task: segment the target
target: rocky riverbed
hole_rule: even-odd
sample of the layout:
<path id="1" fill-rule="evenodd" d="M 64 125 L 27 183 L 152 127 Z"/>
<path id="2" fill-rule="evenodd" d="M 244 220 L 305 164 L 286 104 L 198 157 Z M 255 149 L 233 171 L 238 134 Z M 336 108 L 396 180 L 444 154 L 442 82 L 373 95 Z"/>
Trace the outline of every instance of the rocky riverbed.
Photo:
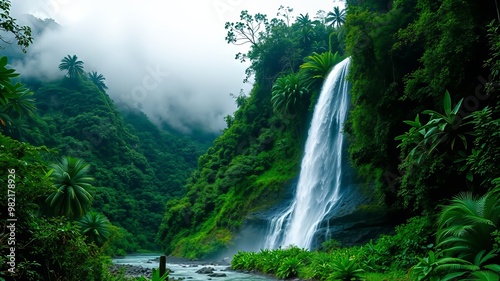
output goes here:
<path id="1" fill-rule="evenodd" d="M 190 280 L 194 281 L 211 280 L 238 281 L 242 280 L 253 281 L 276 280 L 268 277 L 253 274 L 246 272 L 239 272 L 231 271 L 229 267 L 229 259 L 225 259 L 218 262 L 211 262 L 193 261 L 171 257 L 167 257 L 167 268 L 169 271 L 169 280 L 173 281 L 182 280 Z M 136 277 L 143 276 L 151 278 L 153 268 L 158 268 L 159 264 L 159 256 L 145 255 L 133 255 L 122 258 L 113 259 L 114 266 L 110 269 L 113 274 L 118 274 L 121 272 L 128 277 Z"/>

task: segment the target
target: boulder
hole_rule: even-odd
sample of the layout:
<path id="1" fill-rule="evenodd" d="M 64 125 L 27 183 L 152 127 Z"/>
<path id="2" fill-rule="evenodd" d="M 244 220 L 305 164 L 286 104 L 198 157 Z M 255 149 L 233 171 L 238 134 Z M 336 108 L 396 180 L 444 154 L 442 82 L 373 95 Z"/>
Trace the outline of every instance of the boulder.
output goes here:
<path id="1" fill-rule="evenodd" d="M 210 277 L 226 277 L 228 276 L 224 273 L 212 273 L 207 275 Z"/>
<path id="2" fill-rule="evenodd" d="M 214 268 L 210 267 L 204 267 L 196 271 L 196 273 L 201 274 L 212 274 L 214 272 Z"/>

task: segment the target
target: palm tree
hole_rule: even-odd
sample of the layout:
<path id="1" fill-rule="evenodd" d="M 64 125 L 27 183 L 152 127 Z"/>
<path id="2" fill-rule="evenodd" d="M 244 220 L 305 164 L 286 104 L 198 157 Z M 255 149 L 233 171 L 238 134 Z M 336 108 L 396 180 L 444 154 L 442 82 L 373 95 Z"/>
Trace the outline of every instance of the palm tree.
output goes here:
<path id="1" fill-rule="evenodd" d="M 284 117 L 287 116 L 294 116 L 297 112 L 298 107 L 301 105 L 301 101 L 304 95 L 309 92 L 304 78 L 301 73 L 292 73 L 285 76 L 279 77 L 275 82 L 272 88 L 272 96 L 271 100 L 275 112 Z"/>
<path id="2" fill-rule="evenodd" d="M 305 14 L 307 15 L 300 14 L 297 18 L 296 22 L 302 27 L 310 25 L 312 22 L 309 17 L 308 13 Z"/>
<path id="3" fill-rule="evenodd" d="M 96 72 L 97 71 L 91 71 L 93 72 L 89 72 L 88 75 L 92 82 L 103 92 L 108 89 L 104 82 L 105 79 L 103 75 Z"/>
<path id="4" fill-rule="evenodd" d="M 91 71 L 93 72 L 88 72 L 88 76 L 94 84 L 95 85 L 97 86 L 101 93 L 103 100 L 106 104 L 107 108 L 108 107 L 112 112 L 113 110 L 110 105 L 108 99 L 110 98 L 105 94 L 105 90 L 109 89 L 108 88 L 105 84 L 104 81 L 105 79 L 103 75 L 96 72 L 97 71 Z"/>
<path id="5" fill-rule="evenodd" d="M 54 214 L 64 216 L 71 218 L 79 218 L 87 212 L 93 199 L 92 195 L 89 192 L 92 187 L 91 183 L 94 179 L 87 175 L 89 171 L 89 165 L 82 160 L 77 158 L 67 157 L 63 157 L 60 161 L 52 165 L 53 172 L 51 176 L 52 176 L 56 190 L 47 197 L 46 202 L 51 208 Z"/>
<path id="6" fill-rule="evenodd" d="M 81 233 L 86 236 L 89 241 L 95 243 L 98 247 L 103 246 L 110 236 L 110 231 L 111 225 L 109 221 L 103 214 L 96 212 L 89 212 L 84 216 L 77 221 L 77 225 L 80 229 Z"/>
<path id="7" fill-rule="evenodd" d="M 84 75 L 83 64 L 85 64 L 81 61 L 79 61 L 77 56 L 75 55 L 72 56 L 68 55 L 68 56 L 62 59 L 60 65 L 59 63 L 59 68 L 62 72 L 62 70 L 67 70 L 67 76 L 70 78 L 74 78 L 79 77 Z"/>
<path id="8" fill-rule="evenodd" d="M 345 23 L 346 13 L 345 9 L 341 10 L 340 10 L 338 6 L 336 8 L 335 6 L 333 12 L 329 11 L 326 17 L 325 22 L 325 23 L 333 27 L 334 26 L 337 28 L 341 26 L 341 25 Z"/>
<path id="9" fill-rule="evenodd" d="M 330 52 L 326 52 L 319 54 L 313 51 L 313 54 L 305 58 L 305 62 L 299 68 L 305 73 L 306 79 L 310 80 L 319 79 L 324 79 L 328 74 L 333 67 L 343 59 L 336 51 L 335 55 Z"/>
<path id="10" fill-rule="evenodd" d="M 303 43 L 305 44 L 309 43 L 312 39 L 313 34 L 314 36 L 314 31 L 312 26 L 312 22 L 310 19 L 308 14 L 304 15 L 300 14 L 296 21 L 297 25 L 299 26 L 302 39 Z"/>
<path id="11" fill-rule="evenodd" d="M 312 44 L 311 49 L 316 52 L 322 52 L 327 50 L 327 47 L 325 42 L 323 41 L 313 41 Z"/>

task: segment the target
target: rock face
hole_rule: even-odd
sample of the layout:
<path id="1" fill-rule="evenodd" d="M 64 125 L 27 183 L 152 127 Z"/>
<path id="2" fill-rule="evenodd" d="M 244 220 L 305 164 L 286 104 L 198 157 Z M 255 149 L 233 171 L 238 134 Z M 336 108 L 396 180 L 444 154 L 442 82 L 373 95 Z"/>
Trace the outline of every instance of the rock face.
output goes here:
<path id="1" fill-rule="evenodd" d="M 355 191 L 346 193 L 337 204 L 335 209 L 330 213 L 330 217 L 320 223 L 316 232 L 313 242 L 315 248 L 320 247 L 323 242 L 330 239 L 334 239 L 340 242 L 344 246 L 349 246 L 360 245 L 369 242 L 369 240 L 378 238 L 381 234 L 392 233 L 396 225 L 402 222 L 402 218 L 395 217 L 386 209 L 375 204 L 374 201 Z"/>
<path id="2" fill-rule="evenodd" d="M 312 248 L 316 249 L 320 247 L 323 242 L 330 239 L 338 240 L 343 246 L 361 245 L 384 234 L 392 233 L 396 225 L 404 222 L 404 218 L 398 217 L 397 214 L 392 214 L 385 209 L 375 204 L 374 200 L 368 197 L 360 191 L 355 186 L 351 186 L 349 190 L 344 189 L 340 199 L 332 209 L 329 216 L 319 224 L 313 239 Z M 261 235 L 260 239 L 266 235 L 265 231 L 268 227 L 269 218 L 275 213 L 280 211 L 292 199 L 289 194 L 282 202 L 266 211 L 258 212 L 254 213 L 244 221 L 241 233 L 235 237 L 234 243 L 239 247 L 247 245 L 247 233 L 251 233 Z M 262 247 L 259 241 L 252 241 L 251 245 Z M 257 251 L 261 248 L 253 248 L 249 247 L 251 251 Z"/>

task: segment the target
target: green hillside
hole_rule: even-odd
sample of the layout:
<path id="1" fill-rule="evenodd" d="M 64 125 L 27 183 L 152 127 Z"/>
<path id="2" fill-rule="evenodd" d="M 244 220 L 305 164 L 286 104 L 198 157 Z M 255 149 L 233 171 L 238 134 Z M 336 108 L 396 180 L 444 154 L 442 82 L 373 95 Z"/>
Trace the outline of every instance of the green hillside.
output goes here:
<path id="1" fill-rule="evenodd" d="M 48 160 L 53 161 L 62 156 L 70 156 L 84 159 L 91 167 L 91 173 L 95 180 L 93 208 L 107 216 L 113 224 L 120 227 L 120 235 L 124 238 L 119 240 L 117 247 L 130 253 L 140 249 L 153 250 L 158 248 L 154 240 L 167 200 L 184 194 L 183 185 L 196 165 L 197 158 L 208 146 L 176 133 L 160 130 L 148 120 L 145 114 L 134 108 L 119 110 L 106 93 L 85 76 L 75 78 L 64 77 L 57 81 L 46 83 L 35 81 L 26 81 L 32 88 L 40 117 L 27 131 L 11 133 L 36 145 L 44 145 L 56 152 Z"/>

